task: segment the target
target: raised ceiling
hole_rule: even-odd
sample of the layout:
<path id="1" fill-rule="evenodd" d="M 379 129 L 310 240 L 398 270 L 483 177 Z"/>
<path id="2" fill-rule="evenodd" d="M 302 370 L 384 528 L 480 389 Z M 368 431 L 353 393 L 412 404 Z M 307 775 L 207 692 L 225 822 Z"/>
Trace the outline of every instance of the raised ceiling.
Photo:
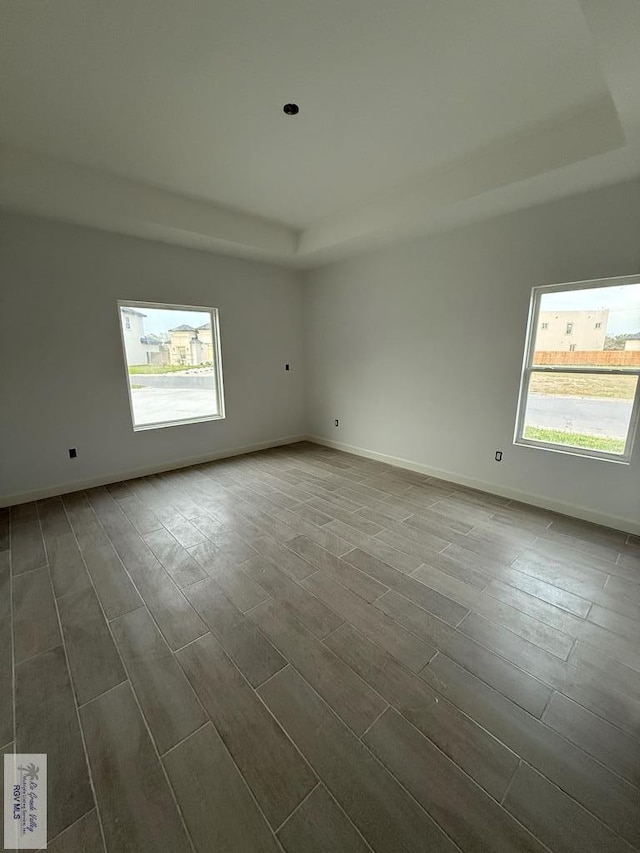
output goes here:
<path id="1" fill-rule="evenodd" d="M 623 73 L 616 57 L 640 25 L 639 0 L 400 0 L 217 0 L 205 3 L 192 0 L 55 0 L 5 0 L 1 16 L 0 140 L 6 145 L 0 204 L 131 233 L 308 265 L 379 241 L 422 232 L 640 173 L 634 109 L 616 100 L 639 66 L 629 58 Z M 300 103 L 300 115 L 287 118 L 281 108 L 288 101 Z"/>

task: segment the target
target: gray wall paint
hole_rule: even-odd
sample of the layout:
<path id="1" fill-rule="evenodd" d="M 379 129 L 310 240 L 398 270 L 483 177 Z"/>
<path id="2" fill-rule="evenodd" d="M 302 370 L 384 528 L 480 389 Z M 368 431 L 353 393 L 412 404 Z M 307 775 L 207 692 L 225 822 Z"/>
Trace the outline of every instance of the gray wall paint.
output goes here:
<path id="1" fill-rule="evenodd" d="M 634 273 L 640 269 L 640 182 L 630 182 L 328 266 L 302 276 L 290 270 L 17 215 L 3 215 L 0 265 L 0 503 L 181 463 L 306 433 L 367 451 L 401 459 L 498 492 L 514 493 L 585 516 L 640 530 L 640 442 L 629 467 L 511 445 L 530 291 L 533 285 Z M 220 309 L 227 420 L 134 433 L 131 424 L 116 311 L 117 298 L 215 306 Z M 505 451 L 502 464 L 492 461 L 496 448 Z M 68 460 L 67 448 L 78 447 L 78 460 Z"/>
<path id="2" fill-rule="evenodd" d="M 640 182 L 630 182 L 483 222 L 456 231 L 337 263 L 306 274 L 305 303 L 309 432 L 324 439 L 410 461 L 504 493 L 522 492 L 542 502 L 571 509 L 584 517 L 616 520 L 628 528 L 640 529 L 640 440 L 629 466 L 512 445 L 531 286 L 635 273 L 640 270 Z M 493 461 L 496 448 L 505 451 L 502 464 Z"/>
<path id="3" fill-rule="evenodd" d="M 132 472 L 163 468 L 237 448 L 299 435 L 305 431 L 301 290 L 297 273 L 272 266 L 22 216 L 4 215 L 1 222 L 0 367 L 2 371 L 0 413 L 0 502 L 31 493 L 69 489 L 83 482 L 114 479 Z M 219 308 L 227 419 L 134 433 L 132 429 L 115 300 L 119 299 L 213 306 Z M 77 446 L 79 458 L 70 461 L 67 450 Z M 285 361 L 293 364 L 290 373 L 284 370 Z"/>

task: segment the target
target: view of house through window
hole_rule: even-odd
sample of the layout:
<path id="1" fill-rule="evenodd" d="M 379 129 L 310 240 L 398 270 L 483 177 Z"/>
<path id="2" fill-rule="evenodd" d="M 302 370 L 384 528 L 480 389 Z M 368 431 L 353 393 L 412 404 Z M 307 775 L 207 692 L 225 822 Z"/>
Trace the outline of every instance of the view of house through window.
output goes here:
<path id="1" fill-rule="evenodd" d="M 627 278 L 560 286 L 533 288 L 529 335 L 522 380 L 516 435 L 516 442 L 607 458 L 629 459 L 640 408 L 640 279 Z"/>
<path id="2" fill-rule="evenodd" d="M 217 309 L 132 302 L 118 302 L 120 323 L 134 429 L 144 429 L 159 426 L 224 417 Z"/>

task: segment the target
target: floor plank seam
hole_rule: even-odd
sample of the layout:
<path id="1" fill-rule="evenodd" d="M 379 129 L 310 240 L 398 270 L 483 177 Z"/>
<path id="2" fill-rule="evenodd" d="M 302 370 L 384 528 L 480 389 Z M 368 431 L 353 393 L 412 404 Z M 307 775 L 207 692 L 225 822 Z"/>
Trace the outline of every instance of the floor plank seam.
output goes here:
<path id="1" fill-rule="evenodd" d="M 90 814 L 95 810 L 97 815 L 97 807 L 95 804 L 94 806 L 58 833 L 52 837 L 47 839 L 47 846 L 52 844 L 63 836 L 74 827 L 79 824 Z M 103 838 L 103 844 L 105 843 Z M 106 844 L 105 849 L 106 851 Z"/>
<path id="2" fill-rule="evenodd" d="M 197 642 L 212 632 L 209 629 L 202 634 L 182 646 L 178 647 L 174 649 L 167 643 L 168 646 L 171 652 L 175 655 L 179 652 Z M 150 614 L 153 619 L 153 614 L 150 613 Z M 157 626 L 159 631 L 159 626 Z M 162 633 L 162 631 L 159 632 Z"/>
<path id="3" fill-rule="evenodd" d="M 17 726 L 16 689 L 16 664 L 15 641 L 14 597 L 13 555 L 12 550 L 12 529 L 13 523 L 9 514 L 9 592 L 10 596 L 9 609 L 11 645 L 11 670 L 12 708 L 13 719 L 12 720 L 12 729 L 14 749 L 14 753 L 18 753 Z"/>
<path id="4" fill-rule="evenodd" d="M 376 853 L 373 847 L 369 843 L 360 830 L 355 824 L 343 807 L 329 789 L 325 785 L 324 787 L 330 797 L 344 816 L 348 822 L 353 828 L 355 832 L 360 838 L 368 851 L 371 853 Z"/>
<path id="5" fill-rule="evenodd" d="M 508 795 L 514 780 L 523 762 L 523 758 L 519 758 L 518 763 L 511 776 L 507 785 L 504 793 L 500 801 L 500 805 L 504 808 L 504 803 Z"/>
<path id="6" fill-rule="evenodd" d="M 222 653 L 237 672 L 242 680 L 259 700 L 262 705 L 276 724 L 279 730 L 281 730 L 296 752 L 301 758 L 303 762 L 311 771 L 313 776 L 317 779 L 317 775 L 311 767 L 307 759 L 300 750 L 284 727 L 282 726 L 263 699 L 258 688 L 254 688 L 233 659 L 221 648 Z M 227 750 L 238 771 L 248 787 L 248 783 L 243 773 L 229 750 Z M 267 819 L 261 807 L 258 804 L 258 807 L 273 832 L 273 828 Z M 207 715 L 215 729 L 218 729 L 208 713 Z M 185 671 L 176 655 L 176 659 L 183 672 Z M 255 797 L 251 791 L 253 799 L 258 803 Z M 288 661 L 287 666 L 292 666 Z M 278 671 L 282 672 L 285 667 Z"/>
<path id="7" fill-rule="evenodd" d="M 193 853 L 197 853 L 194 843 L 176 799 L 174 791 L 163 763 L 154 738 L 151 732 L 145 715 L 142 710 L 135 690 L 128 677 L 127 680 L 130 686 L 131 693 L 156 756 L 169 791 L 179 816 L 181 824 Z M 129 571 L 118 553 L 116 547 L 93 507 L 92 508 L 94 517 L 107 538 L 111 543 L 118 558 L 133 587 L 136 591 L 151 620 L 163 637 L 162 633 L 139 590 Z M 92 775 L 91 767 L 86 746 L 84 731 L 78 710 L 78 718 L 92 790 L 105 851 L 107 851 L 106 837 Z M 106 617 L 101 599 L 98 595 L 91 573 L 86 570 L 100 607 L 108 631 L 124 672 L 128 676 L 129 672 L 126 666 L 122 655 L 113 635 L 112 625 Z M 81 554 L 82 550 L 68 512 L 64 507 L 66 516 Z M 121 682 L 110 689 L 115 689 L 120 686 Z M 61 634 L 64 642 L 64 635 L 60 624 Z M 169 650 L 172 655 L 172 650 L 167 644 Z M 68 659 L 66 665 L 69 669 Z M 84 555 L 82 558 L 84 563 Z"/>
<path id="8" fill-rule="evenodd" d="M 102 820 L 101 811 L 99 806 L 91 767 L 88 754 L 84 730 L 82 724 L 79 709 L 76 690 L 72 676 L 59 609 L 58 601 L 55 596 L 55 592 L 50 567 L 48 571 L 54 605 L 57 617 L 62 647 L 74 702 L 77 723 L 81 738 L 87 772 L 97 817 L 104 851 L 107 851 L 106 839 Z M 42 527 L 40 522 L 41 532 L 45 553 L 48 553 L 47 543 L 42 531 Z M 71 527 L 76 545 L 80 548 L 75 533 Z M 40 517 L 38 505 L 36 504 L 39 523 Z M 68 517 L 65 510 L 65 515 L 68 521 Z M 82 559 L 84 565 L 84 556 Z"/>
<path id="9" fill-rule="evenodd" d="M 273 838 L 276 845 L 279 850 L 283 850 L 282 846 L 277 836 L 262 807 L 258 801 L 246 778 L 213 721 L 196 694 L 196 699 L 203 709 L 206 717 L 206 722 L 181 742 L 184 743 L 196 734 L 200 730 L 208 725 L 212 726 L 220 738 L 223 747 L 234 767 L 255 808 L 261 816 L 265 824 Z M 184 672 L 180 662 L 175 653 L 172 653 L 182 672 Z M 167 780 L 175 801 L 175 795 L 167 774 Z M 164 771 L 164 764 L 161 756 L 159 759 Z M 176 806 L 182 817 L 182 813 L 176 801 Z M 182 744 L 178 743 L 172 749 Z M 199 853 L 195 849 L 194 843 L 194 853 Z M 164 754 L 171 753 L 171 749 Z"/>
<path id="10" fill-rule="evenodd" d="M 298 811 L 306 802 L 322 783 L 318 778 L 316 783 L 300 802 L 298 803 L 277 828 L 274 828 L 273 832 L 277 837 L 278 834 L 287 823 Z"/>
<path id="11" fill-rule="evenodd" d="M 373 727 L 387 711 L 391 706 L 388 702 L 386 707 L 381 711 L 367 727 L 359 736 L 359 740 L 363 740 L 365 737 Z"/>
<path id="12" fill-rule="evenodd" d="M 523 826 L 514 814 L 504 809 L 504 804 L 522 767 L 530 768 L 554 790 L 597 822 L 602 831 L 623 839 L 636 838 L 638 822 L 629 812 L 631 792 L 640 790 L 639 780 L 631 781 L 629 752 L 625 755 L 624 748 L 640 742 L 637 731 L 630 731 L 634 708 L 640 708 L 640 657 L 634 657 L 636 585 L 638 605 L 640 609 L 640 575 L 633 572 L 635 553 L 624 549 L 637 545 L 629 533 L 622 537 L 557 514 L 521 505 L 517 501 L 499 499 L 461 486 L 449 491 L 438 478 L 427 477 L 336 452 L 330 454 L 301 445 L 263 452 L 155 476 L 133 487 L 135 480 L 92 491 L 75 504 L 80 514 L 74 517 L 63 501 L 64 516 L 71 525 L 74 540 L 126 679 L 80 703 L 70 664 L 67 639 L 62 628 L 61 610 L 74 593 L 67 592 L 57 598 L 53 582 L 54 571 L 48 558 L 47 542 L 62 534 L 54 505 L 36 503 L 15 515 L 30 525 L 33 509 L 46 565 L 18 574 L 26 578 L 44 568 L 55 609 L 55 618 L 61 638 L 53 647 L 43 649 L 16 665 L 13 545 L 14 514 L 10 512 L 8 525 L 11 638 L 11 671 L 14 748 L 18 748 L 18 709 L 16 703 L 16 667 L 62 645 L 61 655 L 69 677 L 91 791 L 103 845 L 106 849 L 106 835 L 94 782 L 80 709 L 127 683 L 140 719 L 149 739 L 188 842 L 194 850 L 195 844 L 164 765 L 164 758 L 210 724 L 217 730 L 196 694 L 196 699 L 206 721 L 161 753 L 130 677 L 124 654 L 116 642 L 113 624 L 118 618 L 142 608 L 168 648 L 168 653 L 185 678 L 185 671 L 175 654 L 211 634 L 222 648 L 224 657 L 260 702 L 316 781 L 275 829 L 267 819 L 237 762 L 223 741 L 224 748 L 258 812 L 266 823 L 279 851 L 283 848 L 277 834 L 320 787 L 325 777 L 315 772 L 306 756 L 262 698 L 261 691 L 274 678 L 289 668 L 293 669 L 319 700 L 347 731 L 361 743 L 390 709 L 445 756 L 447 761 L 496 803 L 496 799 L 464 769 L 398 710 L 406 704 L 400 695 L 392 702 L 374 689 L 370 681 L 335 653 L 327 641 L 346 624 L 385 657 L 389 656 L 408 677 L 420 679 L 443 701 L 449 703 L 480 732 L 517 758 L 517 763 L 505 786 L 498 806 L 517 826 Z M 165 635 L 128 568 L 137 560 L 137 541 L 148 545 L 143 529 L 158 524 L 154 529 L 168 532 L 180 548 L 188 549 L 194 527 L 208 542 L 217 543 L 194 521 L 201 515 L 211 518 L 224 534 L 253 547 L 254 537 L 262 537 L 276 549 L 281 548 L 307 563 L 312 570 L 303 580 L 280 571 L 278 561 L 259 552 L 244 559 L 244 563 L 260 556 L 291 584 L 332 615 L 326 627 L 338 620 L 340 624 L 322 636 L 311 632 L 318 641 L 380 700 L 382 710 L 363 720 L 367 727 L 359 736 L 345 719 L 357 720 L 343 703 L 335 701 L 335 693 L 329 691 L 327 700 L 311 683 L 249 615 L 267 601 L 281 605 L 280 598 L 265 591 L 266 600 L 238 613 L 280 656 L 285 663 L 254 686 L 248 679 L 242 658 L 232 659 L 217 634 L 209 629 L 175 649 L 167 640 L 172 633 L 174 642 L 192 631 L 175 631 L 164 615 L 165 610 L 173 605 L 172 592 L 158 612 L 169 632 Z M 95 524 L 108 543 L 140 603 L 108 620 L 92 574 L 88 570 L 75 526 L 75 522 Z M 368 614 L 383 616 L 393 638 L 411 637 L 434 648 L 433 657 L 418 671 L 411 667 L 412 657 L 396 639 L 390 646 L 396 653 L 385 648 L 389 641 L 369 630 L 364 635 L 327 602 L 341 594 L 332 592 L 326 600 L 307 588 L 305 580 L 320 577 L 345 588 L 345 596 L 353 596 L 354 618 L 359 626 L 361 612 L 365 627 L 376 624 Z M 436 570 L 434 587 L 427 583 L 429 564 L 424 562 L 414 568 L 417 553 L 444 553 L 449 549 L 454 561 L 458 555 L 453 551 L 457 543 L 468 548 L 458 553 L 469 562 L 462 562 L 460 571 Z M 441 693 L 433 679 L 449 672 L 447 660 L 460 672 L 460 688 L 476 686 L 486 692 L 488 716 L 482 708 L 466 701 L 465 694 L 445 689 Z M 378 571 L 376 562 L 355 564 L 354 587 L 361 595 L 331 573 L 340 565 L 331 563 L 325 553 L 349 565 L 348 555 L 358 549 L 387 567 Z M 599 787 L 607 778 L 621 800 L 613 803 L 625 820 L 620 824 L 622 835 L 594 796 Z M 380 582 L 396 577 L 384 575 L 387 569 L 413 579 L 434 592 L 434 606 L 428 610 L 429 599 L 424 592 L 411 597 L 413 587 Z M 157 566 L 176 593 L 195 614 L 200 615 L 183 591 L 208 578 L 180 587 L 165 562 L 156 556 Z M 432 820 L 429 809 L 416 799 L 398 778 L 364 745 L 368 753 L 390 775 L 409 799 Z M 525 728 L 534 726 L 531 743 L 521 743 L 519 735 L 510 731 L 511 714 Z M 40 545 L 27 546 L 20 544 L 20 566 L 34 565 Z M 255 584 L 253 571 L 234 558 L 242 554 L 229 541 L 232 566 Z M 575 768 L 590 766 L 595 774 L 595 781 L 584 779 L 585 789 L 572 776 L 572 761 Z M 544 751 L 557 744 L 561 763 L 547 765 Z M 439 630 L 440 620 L 452 630 L 451 637 L 465 638 L 448 650 L 449 634 Z M 180 538 L 173 534 L 171 526 L 173 518 L 184 520 L 184 527 L 179 527 Z M 450 599 L 452 609 L 440 609 L 436 595 Z M 140 503 L 140 511 L 152 514 L 149 521 L 137 513 L 138 504 L 125 504 L 132 497 Z M 302 539 L 296 551 L 292 542 L 302 536 L 314 545 L 307 551 Z M 369 847 L 368 842 L 345 811 L 345 819 Z M 579 716 L 567 727 L 569 721 L 561 716 L 570 713 L 572 707 Z M 430 489 L 442 490 L 440 497 L 432 501 L 427 498 Z M 310 629 L 293 611 L 290 616 L 306 631 Z M 342 805 L 329 790 L 328 795 L 342 813 Z M 369 601 L 369 595 L 377 592 L 376 582 L 386 588 Z M 531 555 L 522 575 L 522 555 Z M 57 837 L 86 816 L 82 815 L 62 830 Z M 374 605 L 387 595 L 391 595 L 382 608 Z M 474 650 L 490 657 L 469 658 Z M 546 829 L 546 818 L 541 817 L 537 829 Z M 468 606 L 479 596 L 483 606 Z M 414 507 L 412 514 L 399 518 L 410 506 Z M 428 677 L 431 666 L 443 663 Z M 404 540 L 407 549 L 393 547 Z M 60 575 L 56 575 L 56 585 L 62 590 Z M 25 586 L 19 588 L 21 596 L 31 587 Z M 405 540 L 385 535 L 388 530 Z M 412 518 L 416 520 L 415 526 L 403 522 Z M 395 561 L 404 571 L 389 563 L 386 559 Z M 359 586 L 359 577 L 371 580 Z M 314 809 L 323 801 L 313 798 Z M 324 591 L 324 586 L 316 584 L 313 589 Z M 526 760 L 518 753 L 523 745 Z M 419 657 L 417 644 L 412 659 Z M 336 521 L 331 531 L 324 527 Z M 401 601 L 412 608 L 404 611 Z M 539 762 L 537 752 L 541 747 L 543 751 Z M 469 572 L 476 565 L 478 575 Z M 446 619 L 447 614 L 453 614 L 456 619 Z M 432 535 L 447 543 L 441 545 Z M 144 572 L 154 570 L 145 564 Z M 482 723 L 474 718 L 478 711 Z M 454 840 L 440 827 L 454 845 Z M 309 668 L 302 659 L 303 670 Z M 608 737 L 612 738 L 607 752 Z M 460 619 L 457 614 L 466 610 Z"/>
<path id="13" fill-rule="evenodd" d="M 258 691 L 267 684 L 267 683 L 287 669 L 286 668 L 294 665 L 283 656 L 281 651 L 280 653 L 285 660 L 285 665 L 259 683 L 254 686 L 254 690 Z M 262 633 L 257 625 L 254 626 L 267 641 L 270 642 L 268 638 Z"/>
<path id="14" fill-rule="evenodd" d="M 436 825 L 451 842 L 457 850 L 461 850 L 440 825 L 404 785 L 384 764 L 367 745 L 363 740 L 361 740 L 336 712 L 323 698 L 311 683 L 300 673 L 298 673 L 300 677 L 306 685 L 316 696 L 327 709 L 328 713 L 338 719 L 340 723 L 346 726 L 350 732 L 366 750 L 368 755 L 382 770 L 385 774 L 389 774 L 398 786 L 404 791 L 407 796 L 418 808 L 423 813 Z M 325 784 L 323 779 L 314 771 L 314 773 L 322 784 Z M 395 709 L 400 714 L 401 712 Z"/>
<path id="15" fill-rule="evenodd" d="M 175 793 L 172 787 L 154 738 L 145 715 L 139 702 L 137 694 L 129 678 L 129 672 L 114 636 L 112 628 L 104 613 L 103 607 L 94 586 L 94 593 L 97 599 L 110 636 L 114 647 L 127 678 L 126 682 L 121 682 L 102 694 L 103 696 L 107 693 L 120 687 L 123 683 L 127 683 L 141 719 L 142 723 L 145 728 L 153 750 L 155 754 L 169 792 L 179 816 L 180 821 L 193 853 L 197 853 L 196 848 L 191 835 L 185 821 L 181 810 L 178 805 Z M 104 830 L 102 824 L 102 820 L 100 820 L 100 824 L 103 835 L 103 842 L 105 846 L 105 850 L 108 850 Z M 97 810 L 100 815 L 100 811 L 98 801 L 92 781 L 92 786 Z M 85 741 L 85 736 L 79 713 L 78 715 L 83 741 Z M 91 768 L 87 754 L 87 764 L 89 768 L 89 772 L 91 775 Z M 92 584 L 93 586 L 93 580 L 88 572 Z M 149 617 L 153 618 L 151 613 Z"/>

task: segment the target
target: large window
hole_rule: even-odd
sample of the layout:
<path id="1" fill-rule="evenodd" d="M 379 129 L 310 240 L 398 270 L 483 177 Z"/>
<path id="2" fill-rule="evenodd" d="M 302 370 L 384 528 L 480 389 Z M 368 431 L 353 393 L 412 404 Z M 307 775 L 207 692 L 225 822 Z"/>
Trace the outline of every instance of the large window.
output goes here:
<path id="1" fill-rule="evenodd" d="M 536 288 L 532 290 L 527 343 L 522 377 L 515 438 L 515 443 L 623 462 L 629 461 L 640 412 L 640 276 Z"/>
<path id="2" fill-rule="evenodd" d="M 118 308 L 127 381 L 134 430 L 140 430 L 224 418 L 224 410 L 218 317 L 217 309 L 135 302 L 118 302 Z"/>

